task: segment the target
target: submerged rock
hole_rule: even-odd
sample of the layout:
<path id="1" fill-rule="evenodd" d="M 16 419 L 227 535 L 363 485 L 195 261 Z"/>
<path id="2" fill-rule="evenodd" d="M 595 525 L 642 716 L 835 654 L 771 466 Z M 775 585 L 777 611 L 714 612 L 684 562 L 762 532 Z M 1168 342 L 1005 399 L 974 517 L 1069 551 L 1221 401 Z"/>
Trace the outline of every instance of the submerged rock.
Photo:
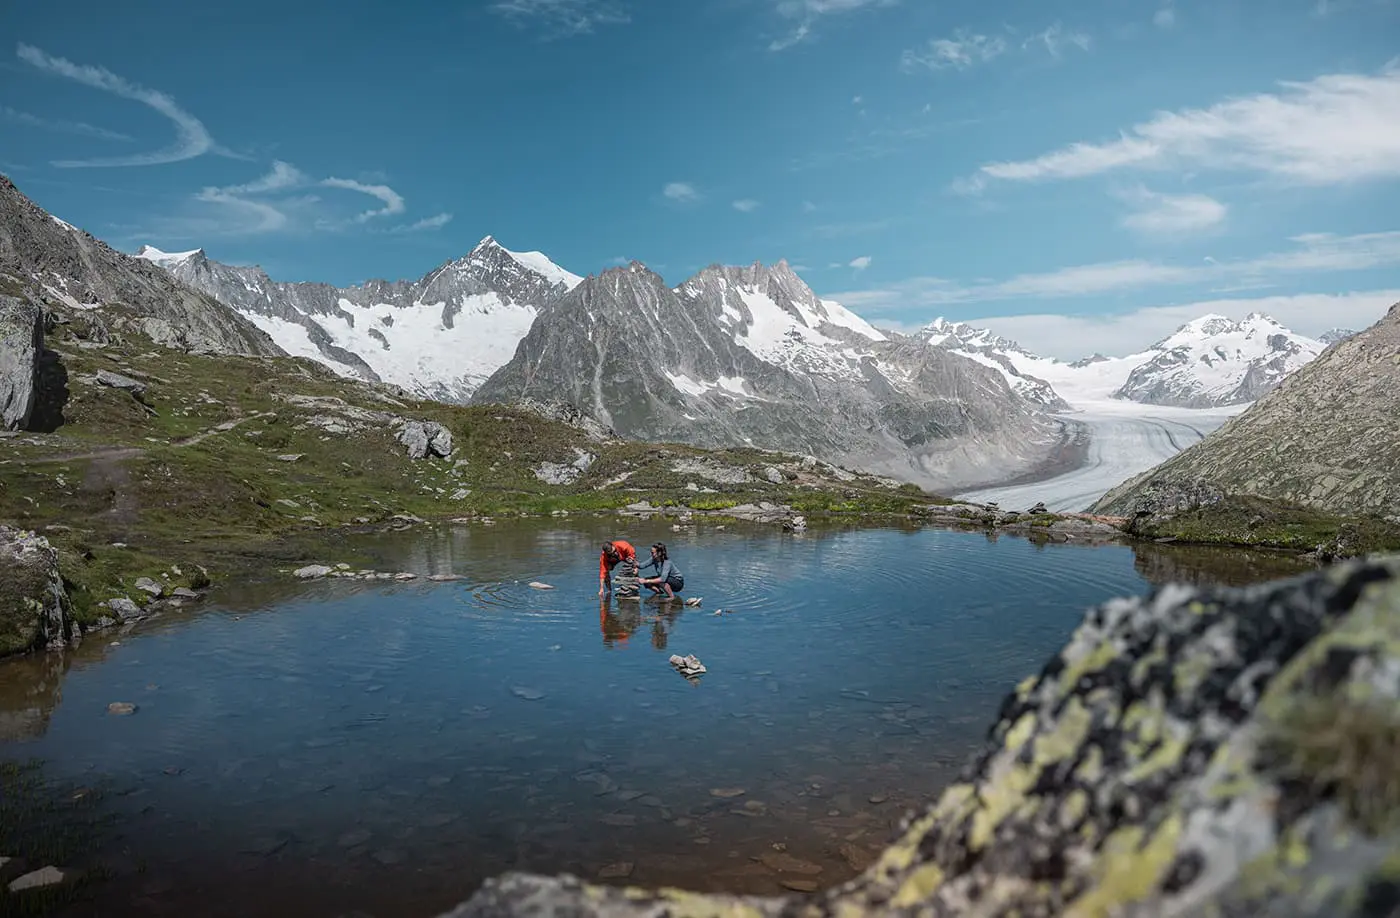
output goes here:
<path id="1" fill-rule="evenodd" d="M 28 651 L 37 648 L 58 649 L 78 640 L 78 630 L 72 619 L 70 601 L 59 570 L 58 555 L 46 538 L 29 531 L 0 526 L 0 656 Z"/>
<path id="2" fill-rule="evenodd" d="M 801 905 L 803 915 L 921 915 L 936 918 L 1035 916 L 1114 918 L 1286 916 L 1293 918 L 1357 918 L 1394 914 L 1400 871 L 1400 670 L 1400 557 L 1341 565 L 1291 579 L 1239 589 L 1165 586 L 1146 598 L 1116 599 L 1089 610 L 1065 648 L 1005 699 L 987 748 L 932 805 L 906 819 L 900 837 L 862 875 Z M 790 899 L 604 889 L 571 877 L 551 878 L 512 873 L 488 882 L 449 918 L 738 914 L 759 918 L 798 914 Z"/>
<path id="3" fill-rule="evenodd" d="M 30 889 L 36 889 L 59 884 L 65 880 L 65 874 L 57 868 L 51 866 L 47 866 L 38 870 L 27 873 L 17 878 L 8 885 L 9 892 L 14 893 Z"/>

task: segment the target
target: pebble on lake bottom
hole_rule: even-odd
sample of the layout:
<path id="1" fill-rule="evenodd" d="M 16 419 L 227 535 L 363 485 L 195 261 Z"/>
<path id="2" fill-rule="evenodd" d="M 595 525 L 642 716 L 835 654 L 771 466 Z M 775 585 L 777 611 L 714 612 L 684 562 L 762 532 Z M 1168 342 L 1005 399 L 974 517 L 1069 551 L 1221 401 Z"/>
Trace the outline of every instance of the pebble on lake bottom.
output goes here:
<path id="1" fill-rule="evenodd" d="M 17 878 L 8 885 L 8 891 L 14 892 L 51 886 L 63 882 L 65 878 L 63 872 L 52 866 L 47 866 L 38 870 L 27 873 Z"/>
<path id="2" fill-rule="evenodd" d="M 599 879 L 623 879 L 630 877 L 634 869 L 634 864 L 631 862 L 618 862 L 601 867 L 597 874 Z"/>
<path id="3" fill-rule="evenodd" d="M 741 788 L 715 788 L 710 791 L 711 796 L 722 799 L 727 799 L 742 796 L 747 792 Z"/>
<path id="4" fill-rule="evenodd" d="M 817 882 L 813 880 L 792 878 L 782 880 L 782 885 L 787 889 L 798 892 L 809 893 L 816 892 L 819 887 Z"/>
<path id="5" fill-rule="evenodd" d="M 516 686 L 511 689 L 513 694 L 525 700 L 533 701 L 537 700 L 541 700 L 546 697 L 544 692 L 532 688 L 520 686 Z"/>

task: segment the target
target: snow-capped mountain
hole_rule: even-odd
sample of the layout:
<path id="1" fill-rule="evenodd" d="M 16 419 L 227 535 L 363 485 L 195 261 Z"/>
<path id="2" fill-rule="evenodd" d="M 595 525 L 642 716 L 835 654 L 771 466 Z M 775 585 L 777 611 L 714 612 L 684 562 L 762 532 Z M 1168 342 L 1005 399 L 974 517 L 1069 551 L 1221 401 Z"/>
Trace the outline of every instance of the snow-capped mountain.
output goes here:
<path id="1" fill-rule="evenodd" d="M 479 388 L 472 401 L 480 403 L 542 398 L 567 400 L 625 436 L 709 446 L 740 445 L 795 451 L 939 487 L 995 480 L 1022 473 L 1040 463 L 1060 441 L 1064 427 L 1015 393 L 998 372 L 950 351 L 883 334 L 839 304 L 816 296 L 784 261 L 773 266 L 709 267 L 673 289 L 640 262 L 591 277 L 545 306 L 511 360 Z"/>
<path id="2" fill-rule="evenodd" d="M 176 281 L 148 263 L 112 249 L 106 243 L 52 215 L 27 198 L 8 178 L 0 175 L 0 290 L 17 292 L 43 304 L 56 319 L 80 323 L 93 341 L 106 341 L 108 334 L 129 329 L 167 347 L 209 353 L 277 356 L 281 352 L 269 337 L 223 304 Z"/>
<path id="3" fill-rule="evenodd" d="M 166 269 L 172 276 L 226 303 L 261 328 L 291 354 L 318 360 L 344 375 L 395 384 L 426 397 L 447 401 L 465 401 L 482 381 L 508 361 L 543 305 L 580 283 L 583 279 L 559 267 L 539 252 L 511 252 L 488 236 L 463 258 L 446 263 L 416 282 L 373 280 L 357 287 L 337 288 L 327 284 L 276 282 L 258 267 L 229 266 L 210 259 L 202 250 L 169 254 L 145 245 L 137 255 Z"/>
<path id="4" fill-rule="evenodd" d="M 1251 403 L 1278 385 L 1284 377 L 1316 357 L 1325 345 L 1297 334 L 1259 312 L 1237 322 L 1218 315 L 1206 315 L 1184 325 L 1143 352 L 1110 358 L 1097 354 L 1071 363 L 1035 355 L 1017 343 L 984 329 L 939 318 L 915 335 L 933 346 L 951 349 L 1000 370 L 1019 393 L 1054 411 L 1111 398 L 1156 405 L 1192 408 L 1216 408 Z"/>
<path id="5" fill-rule="evenodd" d="M 1345 340 L 1359 333 L 1355 330 L 1343 328 L 1332 328 L 1321 335 L 1317 340 L 1326 346 L 1329 346 L 1339 341 Z"/>
<path id="6" fill-rule="evenodd" d="M 1050 410 L 1064 410 L 1070 407 L 1049 382 L 1034 375 L 1032 367 L 1045 360 L 1025 350 L 1018 343 L 964 323 L 954 323 L 940 316 L 918 332 L 917 336 L 930 345 L 945 348 L 975 360 L 1001 372 L 1013 389 L 1026 398 Z"/>
<path id="7" fill-rule="evenodd" d="M 1206 315 L 1181 326 L 1175 333 L 1151 346 L 1148 359 L 1133 369 L 1114 397 L 1151 404 L 1193 408 L 1220 407 L 1252 403 L 1279 385 L 1283 378 L 1316 358 L 1326 347 L 1320 342 L 1294 333 L 1267 315 L 1256 312 L 1237 322 L 1218 315 Z"/>

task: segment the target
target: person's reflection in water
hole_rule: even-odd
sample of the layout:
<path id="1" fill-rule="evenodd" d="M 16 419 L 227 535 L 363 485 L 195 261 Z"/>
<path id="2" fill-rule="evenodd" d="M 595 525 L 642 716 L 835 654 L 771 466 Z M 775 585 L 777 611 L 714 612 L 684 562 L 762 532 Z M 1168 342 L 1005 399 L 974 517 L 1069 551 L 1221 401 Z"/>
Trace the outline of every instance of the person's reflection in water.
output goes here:
<path id="1" fill-rule="evenodd" d="M 640 609 L 636 604 L 630 603 L 623 605 L 615 611 L 611 607 L 610 601 L 606 597 L 600 601 L 600 629 L 605 646 L 626 645 L 631 637 L 640 627 L 642 623 Z"/>
<path id="2" fill-rule="evenodd" d="M 680 607 L 666 602 L 659 601 L 659 597 L 653 597 L 647 601 L 649 606 L 654 604 L 659 606 L 654 617 L 649 619 L 652 625 L 651 643 L 656 650 L 664 650 L 668 647 L 669 633 L 674 627 L 681 613 Z"/>

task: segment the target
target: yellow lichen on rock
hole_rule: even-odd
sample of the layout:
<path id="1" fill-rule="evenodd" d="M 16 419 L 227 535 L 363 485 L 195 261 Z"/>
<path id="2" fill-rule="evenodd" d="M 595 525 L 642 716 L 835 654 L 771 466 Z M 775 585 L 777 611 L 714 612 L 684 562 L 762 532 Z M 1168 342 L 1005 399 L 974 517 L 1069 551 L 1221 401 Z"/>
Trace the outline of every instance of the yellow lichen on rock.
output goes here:
<path id="1" fill-rule="evenodd" d="M 1068 906 L 1064 914 L 1068 918 L 1111 918 L 1123 905 L 1144 900 L 1156 890 L 1171 864 L 1182 829 L 1182 820 L 1180 814 L 1172 814 L 1149 838 L 1141 826 L 1131 826 L 1118 830 L 1107 839 L 1100 857 L 1095 886 Z"/>

